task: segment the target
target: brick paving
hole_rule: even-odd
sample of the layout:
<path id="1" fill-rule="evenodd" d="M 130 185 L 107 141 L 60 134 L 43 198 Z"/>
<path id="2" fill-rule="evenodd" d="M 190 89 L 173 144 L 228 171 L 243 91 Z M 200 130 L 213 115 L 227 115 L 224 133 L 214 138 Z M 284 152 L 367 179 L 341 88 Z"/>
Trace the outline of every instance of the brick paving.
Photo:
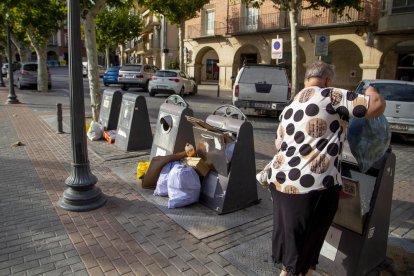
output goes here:
<path id="1" fill-rule="evenodd" d="M 245 275 L 239 268 L 234 266 L 219 253 L 260 236 L 268 235 L 271 228 L 271 217 L 267 216 L 258 220 L 201 240 L 195 238 L 138 193 L 107 167 L 108 163 L 102 162 L 102 158 L 89 151 L 89 158 L 92 172 L 97 176 L 99 186 L 108 199 L 106 205 L 94 211 L 78 213 L 68 212 L 55 205 L 66 188 L 65 181 L 70 173 L 72 156 L 69 134 L 56 134 L 40 116 L 52 115 L 46 112 L 35 112 L 26 104 L 6 105 L 7 91 L 0 87 L 0 173 L 1 177 L 0 192 L 0 275 Z M 413 241 L 413 204 L 412 177 L 397 180 L 394 191 L 390 232 L 390 236 Z M 257 167 L 262 168 L 271 151 L 273 136 L 267 141 L 255 141 Z M 397 259 L 408 264 L 399 270 L 399 262 L 396 267 L 397 271 L 395 275 L 406 275 L 412 272 L 413 254 L 404 254 Z M 21 141 L 24 146 L 10 147 L 15 141 Z M 413 164 L 410 159 L 403 163 Z M 409 165 L 404 169 L 413 171 Z"/>

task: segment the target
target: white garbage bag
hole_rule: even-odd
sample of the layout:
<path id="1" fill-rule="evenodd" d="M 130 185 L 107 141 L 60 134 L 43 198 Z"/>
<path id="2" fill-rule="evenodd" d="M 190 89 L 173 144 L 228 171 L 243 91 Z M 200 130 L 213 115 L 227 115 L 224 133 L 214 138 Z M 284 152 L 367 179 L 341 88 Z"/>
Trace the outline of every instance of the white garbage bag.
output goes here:
<path id="1" fill-rule="evenodd" d="M 169 199 L 168 204 L 168 208 L 175 208 L 185 206 L 193 203 L 198 202 L 200 194 L 201 188 L 200 179 L 198 175 L 194 169 L 190 166 L 186 166 L 179 164 L 181 165 L 174 166 L 171 170 L 168 177 L 168 193 Z"/>

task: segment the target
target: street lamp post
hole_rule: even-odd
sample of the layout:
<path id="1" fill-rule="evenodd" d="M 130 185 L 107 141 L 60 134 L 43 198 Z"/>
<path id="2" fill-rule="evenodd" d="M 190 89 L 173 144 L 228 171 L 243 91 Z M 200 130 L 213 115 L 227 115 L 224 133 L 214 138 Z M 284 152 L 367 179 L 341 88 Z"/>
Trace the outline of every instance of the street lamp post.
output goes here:
<path id="1" fill-rule="evenodd" d="M 5 84 L 3 78 L 3 73 L 1 70 L 0 75 L 0 87 L 5 87 Z M 2 56 L 0 56 L 0 71 L 3 65 L 2 60 Z"/>
<path id="2" fill-rule="evenodd" d="M 8 65 L 9 85 L 9 93 L 7 103 L 12 104 L 16 104 L 20 103 L 15 93 L 13 75 L 12 60 L 11 41 L 11 28 L 8 22 L 7 23 L 7 38 L 8 58 Z M 8 14 L 6 14 L 6 18 L 8 19 Z"/>
<path id="3" fill-rule="evenodd" d="M 68 187 L 64 192 L 62 197 L 59 202 L 59 206 L 64 209 L 70 211 L 87 211 L 99 208 L 106 203 L 106 198 L 98 187 L 95 186 L 97 179 L 92 173 L 90 169 L 87 152 L 87 146 L 85 126 L 85 113 L 84 102 L 83 79 L 81 70 L 82 66 L 81 62 L 80 19 L 80 0 L 68 0 L 69 46 L 69 61 L 70 93 L 71 131 L 72 152 L 73 158 L 71 175 L 67 178 L 65 182 Z"/>

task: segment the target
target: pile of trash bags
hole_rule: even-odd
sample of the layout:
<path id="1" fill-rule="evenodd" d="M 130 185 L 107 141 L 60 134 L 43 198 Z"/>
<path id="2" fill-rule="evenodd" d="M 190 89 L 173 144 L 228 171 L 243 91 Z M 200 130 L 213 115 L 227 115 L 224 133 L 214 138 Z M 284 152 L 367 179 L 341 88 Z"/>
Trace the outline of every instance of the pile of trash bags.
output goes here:
<path id="1" fill-rule="evenodd" d="M 200 194 L 201 188 L 200 178 L 196 171 L 191 166 L 187 166 L 183 161 L 173 161 L 166 164 L 162 169 L 153 195 L 160 196 L 169 196 L 168 204 L 168 208 L 174 208 L 186 206 L 198 202 Z"/>

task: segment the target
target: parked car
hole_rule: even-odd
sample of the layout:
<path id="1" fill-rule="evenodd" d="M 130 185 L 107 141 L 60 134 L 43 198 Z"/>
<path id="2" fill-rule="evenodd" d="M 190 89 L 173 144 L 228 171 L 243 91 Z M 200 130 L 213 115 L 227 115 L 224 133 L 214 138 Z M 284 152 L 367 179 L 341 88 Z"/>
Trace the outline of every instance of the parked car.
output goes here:
<path id="1" fill-rule="evenodd" d="M 119 71 L 118 78 L 118 83 L 121 84 L 121 90 L 127 91 L 131 87 L 139 87 L 144 89 L 144 91 L 148 91 L 148 86 L 150 78 L 155 74 L 155 72 L 159 70 L 156 66 L 145 64 L 136 64 L 134 65 L 126 65 L 121 67 Z"/>
<path id="2" fill-rule="evenodd" d="M 110 67 L 106 70 L 104 75 L 103 76 L 103 82 L 105 86 L 109 86 L 111 84 L 118 84 L 118 75 L 120 67 L 121 66 L 113 66 L 111 67 Z"/>
<path id="3" fill-rule="evenodd" d="M 1 70 L 2 76 L 6 76 L 8 72 L 8 63 L 3 63 L 2 66 Z"/>
<path id="4" fill-rule="evenodd" d="M 188 94 L 193 95 L 197 93 L 197 86 L 193 78 L 190 77 L 185 73 L 179 70 L 161 70 L 156 72 L 150 80 L 149 85 L 149 95 L 153 96 L 157 94 L 178 94 L 181 96 Z"/>
<path id="5" fill-rule="evenodd" d="M 31 86 L 37 86 L 38 66 L 39 65 L 35 62 L 25 62 L 21 63 L 17 63 L 15 68 L 13 68 L 14 72 L 13 71 L 14 84 L 20 89 Z M 47 68 L 48 80 L 48 89 L 51 89 L 51 76 L 49 71 Z"/>
<path id="6" fill-rule="evenodd" d="M 368 86 L 374 86 L 384 98 L 386 102 L 386 108 L 384 114 L 388 121 L 392 132 L 401 134 L 405 136 L 414 134 L 414 82 L 394 80 L 376 79 L 378 80 L 362 80 L 359 84 L 356 90 L 357 93 L 363 94 Z"/>
<path id="7" fill-rule="evenodd" d="M 280 66 L 274 65 L 252 64 L 246 64 L 240 69 L 234 82 L 232 99 L 233 105 L 241 109 L 251 110 L 259 114 L 274 115 L 278 115 L 287 105 L 290 100 L 291 92 L 287 73 L 285 68 Z"/>

